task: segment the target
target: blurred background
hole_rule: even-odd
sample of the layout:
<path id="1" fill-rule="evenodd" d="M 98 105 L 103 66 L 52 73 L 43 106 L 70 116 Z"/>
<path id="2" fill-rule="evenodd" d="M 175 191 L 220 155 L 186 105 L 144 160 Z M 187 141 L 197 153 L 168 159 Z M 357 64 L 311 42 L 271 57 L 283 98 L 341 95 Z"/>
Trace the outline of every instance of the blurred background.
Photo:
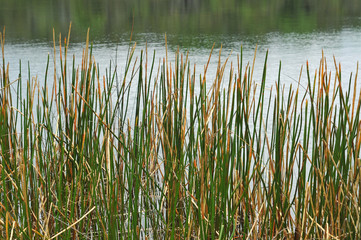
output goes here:
<path id="1" fill-rule="evenodd" d="M 86 30 L 90 26 L 93 40 L 101 42 L 116 42 L 128 35 L 134 22 L 134 33 L 165 33 L 176 36 L 181 35 L 184 40 L 186 36 L 211 35 L 234 35 L 249 36 L 260 35 L 272 32 L 288 33 L 292 32 L 305 33 L 316 31 L 336 31 L 346 27 L 359 27 L 361 22 L 361 1 L 357 0 L 232 0 L 64 0 L 60 1 L 52 0 L 0 0 L 0 24 L 7 27 L 7 35 L 9 40 L 16 41 L 52 41 L 52 27 L 59 32 L 66 33 L 71 20 L 73 27 L 72 35 L 74 41 L 84 41 Z M 188 45 L 185 41 L 178 44 Z"/>

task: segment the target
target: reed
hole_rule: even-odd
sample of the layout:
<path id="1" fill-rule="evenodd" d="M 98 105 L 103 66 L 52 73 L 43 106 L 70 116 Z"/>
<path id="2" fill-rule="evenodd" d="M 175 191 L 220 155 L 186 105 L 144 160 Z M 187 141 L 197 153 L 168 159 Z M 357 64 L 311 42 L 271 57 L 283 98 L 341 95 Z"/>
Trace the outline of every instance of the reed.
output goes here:
<path id="1" fill-rule="evenodd" d="M 169 61 L 168 53 L 158 67 L 154 56 L 148 56 L 147 48 L 138 57 L 134 57 L 135 45 L 130 47 L 123 78 L 119 79 L 118 69 L 110 65 L 105 76 L 100 76 L 88 36 L 83 52 L 81 65 L 68 67 L 67 56 L 70 30 L 65 42 L 54 37 L 54 55 L 61 58 L 49 59 L 43 84 L 20 73 L 16 82 L 9 78 L 4 52 L 5 30 L 1 36 L 2 58 L 0 97 L 1 102 L 0 123 L 0 238 L 7 239 L 258 239 L 355 239 L 361 238 L 360 199 L 361 92 L 357 91 L 357 74 L 349 79 L 349 89 L 342 88 L 341 67 L 334 62 L 334 70 L 329 72 L 325 57 L 321 59 L 319 68 L 312 74 L 308 63 L 306 92 L 301 94 L 300 84 L 286 91 L 279 78 L 271 90 L 266 89 L 267 53 L 265 59 L 262 79 L 253 80 L 254 62 L 243 63 L 242 50 L 236 66 L 220 59 L 213 82 L 206 80 L 207 64 L 204 73 L 198 77 L 186 54 L 176 53 L 174 61 Z M 54 73 L 49 72 L 49 64 L 54 64 Z"/>

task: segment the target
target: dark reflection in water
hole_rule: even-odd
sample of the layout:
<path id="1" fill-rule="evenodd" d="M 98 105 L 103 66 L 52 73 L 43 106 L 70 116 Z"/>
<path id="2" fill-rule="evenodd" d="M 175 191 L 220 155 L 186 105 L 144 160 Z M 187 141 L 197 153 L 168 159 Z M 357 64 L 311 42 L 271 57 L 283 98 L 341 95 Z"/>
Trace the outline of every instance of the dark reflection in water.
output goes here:
<path id="1" fill-rule="evenodd" d="M 59 1 L 53 0 L 18 0 L 14 1 L 0 0 L 0 25 L 5 25 L 7 29 L 7 39 L 11 41 L 32 41 L 43 42 L 52 40 L 52 27 L 58 32 L 66 33 L 70 21 L 73 21 L 72 41 L 84 41 L 87 28 L 91 28 L 92 39 L 99 42 L 116 42 L 120 39 L 126 40 L 129 36 L 134 18 L 134 33 L 166 33 L 172 36 L 174 41 L 184 45 L 203 44 L 194 40 L 198 36 L 216 36 L 213 40 L 217 40 L 217 36 L 226 35 L 251 36 L 260 35 L 270 32 L 279 32 L 283 33 L 294 32 L 300 33 L 316 31 L 336 31 L 345 26 L 352 27 L 360 24 L 361 8 L 361 0 L 350 0 L 346 1 L 340 0 L 248 0 L 63 0 Z"/>

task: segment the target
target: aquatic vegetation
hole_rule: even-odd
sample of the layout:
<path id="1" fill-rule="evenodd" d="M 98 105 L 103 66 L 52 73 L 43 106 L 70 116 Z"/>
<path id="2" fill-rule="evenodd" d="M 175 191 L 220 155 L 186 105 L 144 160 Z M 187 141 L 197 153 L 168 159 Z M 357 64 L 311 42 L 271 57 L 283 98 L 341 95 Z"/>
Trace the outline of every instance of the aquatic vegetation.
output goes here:
<path id="1" fill-rule="evenodd" d="M 306 90 L 301 94 L 300 85 L 286 89 L 279 79 L 271 89 L 266 88 L 267 54 L 265 60 L 262 79 L 253 79 L 254 63 L 244 63 L 241 53 L 235 65 L 220 61 L 212 83 L 206 78 L 207 64 L 203 74 L 197 75 L 186 54 L 177 53 L 173 62 L 167 54 L 159 66 L 145 49 L 138 58 L 134 56 L 136 45 L 130 47 L 121 80 L 117 69 L 110 65 L 105 76 L 100 75 L 87 38 L 80 67 L 72 65 L 68 73 L 67 52 L 70 32 L 64 45 L 60 35 L 57 47 L 54 33 L 54 56 L 60 55 L 60 59 L 49 60 L 43 84 L 20 72 L 17 80 L 9 78 L 5 55 L 4 32 L 1 37 L 2 59 L 0 91 L 1 108 L 0 115 L 0 237 L 6 239 L 244 239 L 276 238 L 297 239 L 323 238 L 328 239 L 359 239 L 361 234 L 360 209 L 360 166 L 361 124 L 360 117 L 361 93 L 357 89 L 357 74 L 346 79 L 349 83 L 348 89 L 343 89 L 340 66 L 334 60 L 334 70 L 330 72 L 323 56 L 314 75 L 308 63 Z M 54 72 L 49 72 L 49 64 L 54 64 Z M 224 77 L 229 70 L 229 78 Z"/>

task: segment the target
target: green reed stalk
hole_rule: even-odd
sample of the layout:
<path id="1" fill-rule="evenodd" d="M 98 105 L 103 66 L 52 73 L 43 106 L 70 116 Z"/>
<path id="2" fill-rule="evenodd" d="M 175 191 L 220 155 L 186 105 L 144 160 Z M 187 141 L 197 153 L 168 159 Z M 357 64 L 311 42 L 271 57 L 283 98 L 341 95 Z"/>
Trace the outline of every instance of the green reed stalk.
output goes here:
<path id="1" fill-rule="evenodd" d="M 5 59 L 4 32 L 1 38 L 3 59 L 1 68 L 0 159 L 0 239 L 149 239 L 267 239 L 280 238 L 287 239 L 332 238 L 358 239 L 360 235 L 360 166 L 361 126 L 360 122 L 361 94 L 357 88 L 357 73 L 344 84 L 341 75 L 341 67 L 334 62 L 334 70 L 329 72 L 324 56 L 313 76 L 308 63 L 306 67 L 307 87 L 302 89 L 301 77 L 296 87 L 282 85 L 281 63 L 275 88 L 268 89 L 267 62 L 266 52 L 261 79 L 254 78 L 256 52 L 252 63 L 244 63 L 242 48 L 235 69 L 227 57 L 223 62 L 219 51 L 217 70 L 212 83 L 206 78 L 210 59 L 199 77 L 187 56 L 175 51 L 174 63 L 167 53 L 157 66 L 154 52 L 149 63 L 147 49 L 137 56 L 135 45 L 130 47 L 122 79 L 118 79 L 119 69 L 110 63 L 105 75 L 100 77 L 99 68 L 93 56 L 88 34 L 80 66 L 68 65 L 67 58 L 70 30 L 64 44 L 60 34 L 57 48 L 54 34 L 54 81 L 49 75 L 49 56 L 45 70 L 44 85 L 31 76 L 29 67 L 26 81 L 20 70 L 15 93 L 11 88 L 13 84 Z"/>

